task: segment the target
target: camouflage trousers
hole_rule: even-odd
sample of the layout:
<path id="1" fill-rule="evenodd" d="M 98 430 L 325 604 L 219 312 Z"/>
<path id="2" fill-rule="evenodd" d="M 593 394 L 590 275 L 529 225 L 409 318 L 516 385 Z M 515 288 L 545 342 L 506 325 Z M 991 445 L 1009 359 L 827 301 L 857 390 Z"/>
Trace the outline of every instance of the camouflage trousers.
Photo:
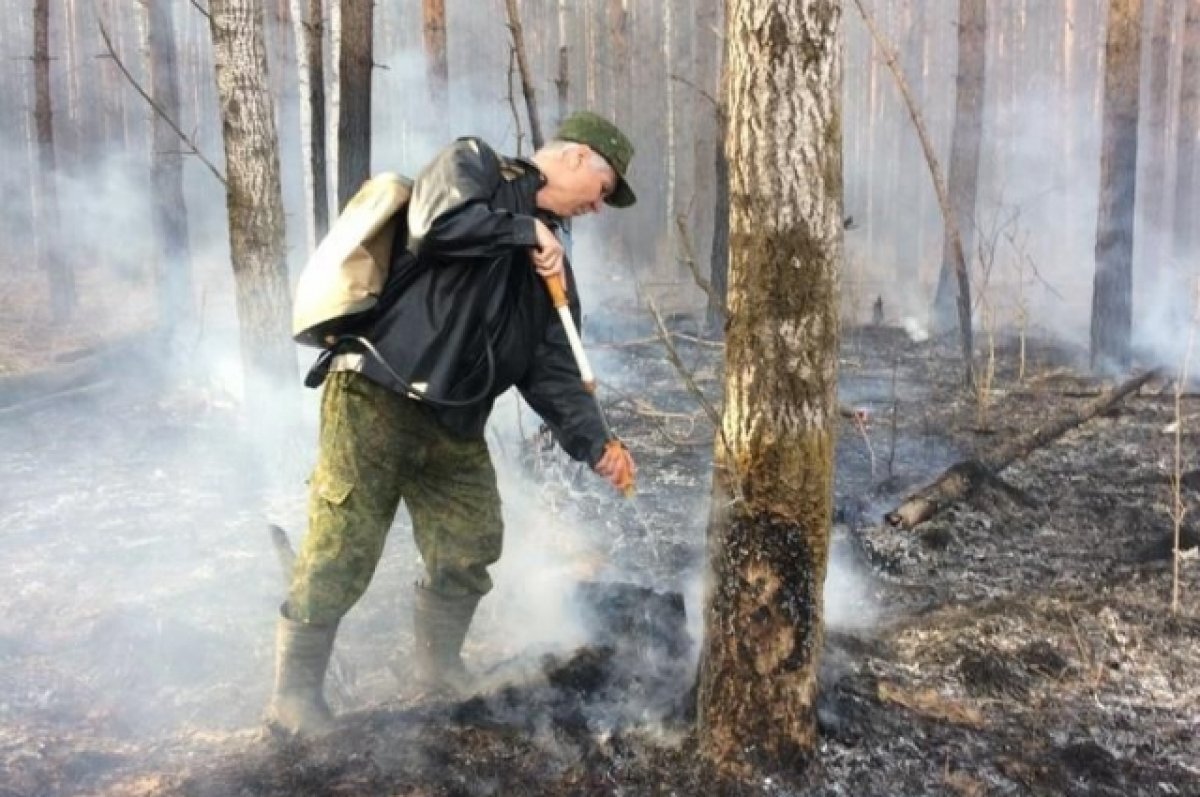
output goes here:
<path id="1" fill-rule="evenodd" d="M 436 420 L 429 408 L 352 372 L 335 372 L 328 377 L 322 398 L 318 460 L 309 485 L 309 526 L 295 565 L 287 603 L 289 618 L 305 622 L 326 623 L 338 621 L 366 591 L 384 548 L 386 538 L 402 499 L 410 513 L 416 543 L 426 568 L 426 588 L 448 596 L 483 595 L 493 586 L 487 570 L 501 555 L 503 527 L 495 473 L 484 438 L 463 439 L 450 434 Z"/>

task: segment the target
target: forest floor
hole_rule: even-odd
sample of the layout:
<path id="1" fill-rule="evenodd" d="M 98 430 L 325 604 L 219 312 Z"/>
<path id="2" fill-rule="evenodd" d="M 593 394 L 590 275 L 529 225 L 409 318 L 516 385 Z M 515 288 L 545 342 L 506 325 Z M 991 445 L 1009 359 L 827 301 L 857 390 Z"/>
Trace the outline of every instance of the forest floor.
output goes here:
<path id="1" fill-rule="evenodd" d="M 463 703 L 409 703 L 400 697 L 410 628 L 402 620 L 417 565 L 407 533 L 397 528 L 368 597 L 345 619 L 330 693 L 341 717 L 335 735 L 307 742 L 280 739 L 258 727 L 270 680 L 273 608 L 283 587 L 264 528 L 264 516 L 297 530 L 303 523 L 303 486 L 265 487 L 243 463 L 246 444 L 231 403 L 211 391 L 134 385 L 129 367 L 106 375 L 106 389 L 68 388 L 55 400 L 0 392 L 0 689 L 0 797 L 399 795 L 1200 795 L 1200 564 L 1196 561 L 1200 395 L 1183 396 L 1181 612 L 1171 614 L 1175 400 L 1171 381 L 1155 380 L 1114 408 L 1001 472 L 1008 489 L 986 489 L 907 532 L 883 525 L 882 514 L 947 467 L 1081 405 L 1111 383 L 1089 377 L 1079 351 L 1029 341 L 1021 380 L 1015 342 L 1000 347 L 985 410 L 962 394 L 959 363 L 949 342 L 914 342 L 898 327 L 855 328 L 845 333 L 839 381 L 842 404 L 871 412 L 866 427 L 844 418 L 839 439 L 827 643 L 823 661 L 817 755 L 808 769 L 747 782 L 720 782 L 698 765 L 689 714 L 714 430 L 648 328 L 638 340 L 593 345 L 612 422 L 639 458 L 639 494 L 629 503 L 613 499 L 599 481 L 537 445 L 533 428 L 493 442 L 502 470 L 520 470 L 521 510 L 508 520 L 507 561 L 534 551 L 558 556 L 539 573 L 498 569 L 496 597 L 486 599 L 466 650 L 468 665 L 487 674 L 487 690 Z M 621 581 L 608 594 L 624 601 L 604 635 L 534 652 L 506 628 L 538 625 L 541 576 L 566 599 L 571 584 Z M 704 393 L 719 401 L 721 348 L 681 335 L 675 342 Z M 687 597 L 689 640 L 655 620 L 673 615 L 675 593 Z"/>

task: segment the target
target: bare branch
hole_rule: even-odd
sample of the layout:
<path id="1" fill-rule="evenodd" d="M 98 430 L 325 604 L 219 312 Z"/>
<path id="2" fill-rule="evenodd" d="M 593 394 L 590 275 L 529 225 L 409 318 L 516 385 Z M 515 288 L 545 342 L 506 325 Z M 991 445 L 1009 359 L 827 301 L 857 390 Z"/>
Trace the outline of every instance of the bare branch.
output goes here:
<path id="1" fill-rule="evenodd" d="M 526 103 L 532 141 L 534 150 L 541 148 L 544 143 L 536 102 L 534 85 L 525 51 L 523 32 L 516 3 L 516 0 L 506 0 L 507 14 L 515 52 L 522 82 L 522 88 Z"/>
<path id="2" fill-rule="evenodd" d="M 727 437 L 719 414 L 705 396 L 684 364 L 671 340 L 671 335 L 666 326 L 652 299 L 646 295 L 647 307 L 653 318 L 662 343 L 666 349 L 670 360 L 683 379 L 688 390 L 696 399 L 715 428 L 727 459 L 727 466 L 734 472 L 733 486 L 736 492 L 735 501 L 743 502 L 745 497 L 742 491 L 743 477 L 732 446 Z"/>
<path id="3" fill-rule="evenodd" d="M 696 285 L 706 294 L 710 305 L 721 303 L 711 282 L 701 274 L 692 245 L 684 216 L 680 215 L 676 217 L 676 224 L 679 234 L 681 244 L 684 250 L 684 261 L 691 272 Z"/>
<path id="4" fill-rule="evenodd" d="M 97 13 L 98 26 L 109 55 L 127 80 L 147 103 L 151 106 L 156 115 L 166 123 L 189 149 L 191 154 L 195 155 L 224 186 L 227 181 L 220 172 L 199 150 L 193 142 L 179 127 L 176 123 L 143 88 L 128 70 L 116 52 L 109 35 L 101 19 Z"/>
<path id="5" fill-rule="evenodd" d="M 199 4 L 198 0 L 189 0 L 192 6 L 194 6 L 206 19 L 210 18 L 209 12 L 203 7 Z"/>
<path id="6" fill-rule="evenodd" d="M 951 245 L 954 266 L 959 285 L 958 314 L 964 364 L 964 381 L 968 390 L 973 390 L 975 377 L 971 319 L 971 301 L 966 259 L 961 236 L 950 201 L 945 180 L 933 148 L 932 141 L 898 60 L 895 48 L 885 39 L 861 0 L 853 1 L 872 38 L 883 54 L 887 66 L 894 76 L 899 91 L 915 127 L 929 170 Z"/>
<path id="7" fill-rule="evenodd" d="M 720 102 L 707 91 L 685 77 L 676 73 L 671 73 L 669 77 L 672 80 L 683 84 L 694 90 L 698 94 L 704 98 L 713 105 L 715 110 L 720 114 Z"/>

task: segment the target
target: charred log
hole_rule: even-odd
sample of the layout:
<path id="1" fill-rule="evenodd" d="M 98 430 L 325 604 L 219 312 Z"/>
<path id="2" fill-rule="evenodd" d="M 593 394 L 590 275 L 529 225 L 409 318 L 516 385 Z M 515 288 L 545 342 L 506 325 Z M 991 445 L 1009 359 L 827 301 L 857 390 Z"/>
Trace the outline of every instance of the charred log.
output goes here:
<path id="1" fill-rule="evenodd" d="M 984 483 L 995 483 L 999 481 L 996 475 L 1015 461 L 1024 458 L 1098 415 L 1108 411 L 1155 376 L 1157 371 L 1151 370 L 1130 379 L 1098 397 L 1077 411 L 1069 414 L 1048 425 L 1037 428 L 983 457 L 959 462 L 949 468 L 930 484 L 908 497 L 901 505 L 884 516 L 885 521 L 892 526 L 910 529 L 930 519 L 941 507 L 968 497 Z"/>

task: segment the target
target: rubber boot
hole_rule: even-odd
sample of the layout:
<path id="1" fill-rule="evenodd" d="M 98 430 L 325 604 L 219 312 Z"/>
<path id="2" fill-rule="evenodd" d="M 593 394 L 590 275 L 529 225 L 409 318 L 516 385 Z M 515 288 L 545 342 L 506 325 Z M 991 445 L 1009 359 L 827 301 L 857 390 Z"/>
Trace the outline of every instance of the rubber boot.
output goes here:
<path id="1" fill-rule="evenodd" d="M 304 735 L 318 735 L 332 729 L 333 717 L 323 695 L 323 683 L 330 660 L 338 624 L 322 625 L 305 623 L 291 620 L 281 611 L 276 633 L 276 667 L 275 690 L 266 717 L 268 725 L 291 734 Z"/>
<path id="2" fill-rule="evenodd" d="M 414 630 L 415 636 L 414 667 L 418 690 L 426 694 L 458 698 L 469 696 L 473 690 L 473 678 L 462 662 L 460 651 L 480 599 L 479 595 L 457 596 L 446 596 L 418 584 L 415 590 L 414 615 Z"/>

